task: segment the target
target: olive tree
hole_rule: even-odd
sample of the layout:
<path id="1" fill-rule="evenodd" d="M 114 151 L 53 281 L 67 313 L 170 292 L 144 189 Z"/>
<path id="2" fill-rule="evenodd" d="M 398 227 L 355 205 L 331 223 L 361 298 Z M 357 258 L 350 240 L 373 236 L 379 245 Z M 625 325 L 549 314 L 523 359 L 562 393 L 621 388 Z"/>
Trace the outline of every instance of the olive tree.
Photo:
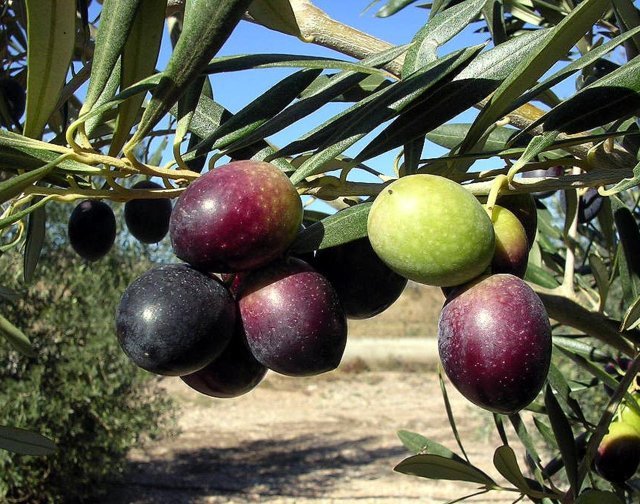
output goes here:
<path id="1" fill-rule="evenodd" d="M 378 16 L 391 18 L 401 9 L 415 9 L 426 21 L 407 46 L 394 46 L 330 18 L 309 0 L 103 0 L 98 20 L 89 20 L 89 0 L 3 2 L 5 76 L 0 111 L 4 127 L 0 132 L 1 250 L 23 246 L 26 282 L 33 278 L 44 233 L 43 207 L 88 199 L 106 199 L 119 204 L 137 198 L 177 198 L 193 182 L 225 158 L 267 161 L 284 171 L 304 198 L 328 202 L 340 212 L 325 216 L 309 213 L 316 222 L 299 234 L 292 248 L 299 253 L 329 248 L 367 236 L 367 220 L 374 199 L 398 178 L 427 173 L 452 180 L 485 203 L 490 213 L 501 196 L 524 194 L 538 195 L 538 225 L 525 276 L 553 323 L 553 358 L 541 395 L 523 411 L 493 415 L 503 443 L 494 453 L 494 466 L 508 482 L 499 484 L 469 461 L 447 405 L 456 452 L 416 433 L 400 432 L 400 438 L 415 453 L 395 469 L 427 478 L 459 480 L 478 484 L 480 493 L 501 489 L 544 502 L 616 502 L 638 498 L 638 483 L 617 477 L 602 479 L 592 463 L 606 447 L 610 425 L 640 413 L 636 391 L 640 313 L 638 126 L 636 116 L 640 102 L 640 13 L 630 0 L 437 1 L 426 5 L 410 0 L 373 1 Z M 300 54 L 249 54 L 216 58 L 216 53 L 240 22 L 251 22 L 336 51 L 336 57 L 323 58 Z M 213 98 L 209 75 L 276 67 L 291 69 L 291 73 L 233 114 Z M 285 145 L 275 145 L 270 137 L 334 101 L 346 102 L 343 110 Z M 446 43 L 472 29 L 485 35 L 486 43 L 448 52 Z M 30 341 L 14 324 L 3 318 L 0 329 L 13 346 L 28 353 Z M 389 151 L 397 155 L 392 177 L 373 168 L 370 160 Z M 151 143 L 171 142 L 172 158 L 166 165 L 148 154 Z M 173 49 L 166 66 L 156 69 L 160 44 L 168 27 Z M 131 181 L 141 177 L 161 179 L 162 189 L 131 189 Z M 559 83 L 576 80 L 576 92 L 563 99 L 554 92 Z M 640 456 L 637 435 L 624 447 L 631 458 Z M 477 111 L 472 123 L 451 122 L 468 109 Z M 519 463 L 511 446 L 521 442 L 527 458 Z M 429 157 L 433 143 L 447 149 L 443 156 Z M 473 165 L 488 158 L 493 168 L 479 171 Z M 539 194 L 551 191 L 556 195 L 543 201 Z"/>

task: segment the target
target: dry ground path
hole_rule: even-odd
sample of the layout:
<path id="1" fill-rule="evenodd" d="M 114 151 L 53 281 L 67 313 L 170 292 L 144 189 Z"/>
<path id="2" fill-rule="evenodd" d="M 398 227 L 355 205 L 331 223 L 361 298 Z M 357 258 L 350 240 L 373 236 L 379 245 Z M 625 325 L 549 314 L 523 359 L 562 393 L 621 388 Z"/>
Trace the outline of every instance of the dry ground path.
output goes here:
<path id="1" fill-rule="evenodd" d="M 259 388 L 244 396 L 231 400 L 212 399 L 192 391 L 177 378 L 164 381 L 168 393 L 178 401 L 180 435 L 133 451 L 126 484 L 109 495 L 107 503 L 232 503 L 255 502 L 282 503 L 402 503 L 406 502 L 441 503 L 474 491 L 474 484 L 432 481 L 393 472 L 393 466 L 408 455 L 395 434 L 400 429 L 415 430 L 456 450 L 455 443 L 446 417 L 433 360 L 434 340 L 414 338 L 414 344 L 408 341 L 376 340 L 377 354 L 370 354 L 372 341 L 365 339 L 351 347 L 339 371 L 318 377 L 298 379 L 269 374 Z M 473 407 L 450 386 L 452 405 L 470 458 L 495 478 L 500 477 L 490 464 L 492 451 L 499 445 L 487 414 Z M 474 502 L 513 502 L 518 495 L 495 492 L 470 500 Z M 367 359 L 360 358 L 359 351 L 367 350 Z M 404 365 L 398 366 L 399 356 Z"/>

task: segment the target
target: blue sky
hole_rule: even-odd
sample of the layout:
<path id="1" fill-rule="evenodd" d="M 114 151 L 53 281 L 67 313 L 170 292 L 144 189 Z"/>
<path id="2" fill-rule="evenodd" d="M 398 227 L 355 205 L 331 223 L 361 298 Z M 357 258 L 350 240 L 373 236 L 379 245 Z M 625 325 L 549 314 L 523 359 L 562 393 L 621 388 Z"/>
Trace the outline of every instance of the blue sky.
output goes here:
<path id="1" fill-rule="evenodd" d="M 317 0 L 313 3 L 335 19 L 374 36 L 396 45 L 409 43 L 428 18 L 428 10 L 410 6 L 393 16 L 386 18 L 375 17 L 377 6 L 366 10 L 371 0 L 362 0 L 345 2 L 337 0 Z M 334 51 L 301 41 L 294 37 L 272 31 L 248 22 L 241 22 L 218 54 L 223 55 L 266 53 L 289 53 L 351 59 Z M 259 96 L 284 77 L 292 73 L 295 69 L 263 69 L 210 76 L 216 100 L 234 113 Z M 284 146 L 349 105 L 342 103 L 333 103 L 327 105 L 317 112 L 270 138 L 277 146 Z M 473 34 L 471 29 L 466 31 L 439 52 L 442 53 L 486 41 L 486 34 Z M 398 149 L 371 160 L 366 164 L 387 175 L 393 175 L 393 165 Z M 383 128 L 380 127 L 344 154 L 354 155 Z M 436 146 L 426 146 L 424 156 L 435 157 L 441 155 L 446 151 Z M 357 170 L 350 175 L 351 179 L 372 181 L 371 176 Z M 465 114 L 461 120 L 471 122 L 476 113 L 472 110 Z M 314 205 L 315 209 L 328 208 L 323 205 Z M 167 48 L 162 54 L 168 56 Z"/>
<path id="2" fill-rule="evenodd" d="M 396 45 L 409 43 L 416 33 L 427 21 L 429 11 L 412 5 L 387 18 L 376 17 L 375 13 L 385 0 L 368 9 L 371 0 L 314 0 L 314 4 L 339 21 Z M 239 24 L 218 55 L 254 54 L 259 53 L 288 53 L 350 59 L 334 51 L 301 41 L 294 37 L 279 33 L 251 23 L 243 21 Z M 266 91 L 276 83 L 296 69 L 262 69 L 258 70 L 211 75 L 215 100 L 230 110 L 236 112 Z M 342 103 L 333 103 L 327 105 L 317 112 L 270 138 L 277 146 L 284 146 L 349 105 Z M 487 40 L 487 33 L 476 34 L 473 29 L 466 29 L 438 51 L 440 55 L 464 47 L 481 43 Z M 391 176 L 393 163 L 398 150 L 368 161 L 369 166 Z M 166 35 L 157 67 L 163 69 L 172 51 Z M 438 157 L 446 151 L 428 142 L 422 157 Z M 472 122 L 477 112 L 473 108 L 455 119 L 454 122 Z M 345 153 L 354 156 L 380 128 Z M 499 167 L 497 160 L 487 160 L 476 164 L 473 169 Z M 573 83 L 565 84 L 566 94 L 573 91 Z M 170 147 L 165 153 L 165 162 L 171 158 Z M 474 29 L 482 25 L 475 23 Z"/>

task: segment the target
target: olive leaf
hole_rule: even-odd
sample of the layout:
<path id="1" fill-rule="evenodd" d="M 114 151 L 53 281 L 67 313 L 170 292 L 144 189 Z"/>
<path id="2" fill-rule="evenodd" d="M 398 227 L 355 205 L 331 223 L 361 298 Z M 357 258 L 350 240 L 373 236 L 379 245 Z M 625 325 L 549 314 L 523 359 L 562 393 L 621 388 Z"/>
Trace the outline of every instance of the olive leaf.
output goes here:
<path id="1" fill-rule="evenodd" d="M 477 18 L 487 0 L 466 0 L 430 18 L 426 25 L 414 36 L 411 49 L 407 52 L 402 69 L 402 77 L 405 78 L 419 68 L 437 59 L 436 49 L 453 37 L 468 26 L 471 21 Z"/>
<path id="2" fill-rule="evenodd" d="M 28 430 L 5 426 L 0 426 L 0 448 L 11 452 L 23 455 L 48 455 L 55 452 L 57 448 L 54 442 L 42 435 Z"/>
<path id="3" fill-rule="evenodd" d="M 12 345 L 14 349 L 27 356 L 34 357 L 35 353 L 29 340 L 25 334 L 8 320 L 4 316 L 0 315 L 0 334 Z"/>
<path id="4" fill-rule="evenodd" d="M 25 245 L 23 269 L 23 275 L 25 283 L 30 283 L 33 279 L 35 271 L 41 252 L 45 240 L 46 226 L 46 207 L 43 206 L 38 208 L 29 214 L 27 229 L 27 235 Z"/>
<path id="5" fill-rule="evenodd" d="M 80 114 L 81 115 L 94 108 L 104 91 L 113 75 L 114 70 L 119 60 L 141 0 L 104 0 L 100 16 L 100 23 L 96 37 L 96 42 L 92 62 L 91 75 L 87 92 Z"/>
<path id="6" fill-rule="evenodd" d="M 124 90 L 154 72 L 162 38 L 165 15 L 166 0 L 141 0 L 132 23 L 131 28 L 122 51 L 122 69 L 120 73 L 120 89 Z M 114 131 L 109 150 L 109 155 L 114 156 L 118 153 L 128 138 L 131 129 L 138 117 L 144 98 L 142 93 L 121 103 L 118 107 L 118 114 Z"/>
<path id="7" fill-rule="evenodd" d="M 189 11 L 190 15 L 185 16 L 182 33 L 173 51 L 166 68 L 149 104 L 145 110 L 137 130 L 132 138 L 124 148 L 126 152 L 142 141 L 157 123 L 171 108 L 185 91 L 193 79 L 204 70 L 211 57 L 217 52 L 230 35 L 252 0 L 228 0 L 224 2 L 213 0 L 192 0 Z"/>
<path id="8" fill-rule="evenodd" d="M 481 54 L 448 83 L 426 96 L 424 100 L 398 117 L 362 149 L 357 158 L 364 160 L 372 158 L 401 145 L 411 139 L 417 138 L 438 127 L 488 96 L 511 74 L 523 57 L 542 43 L 541 32 L 524 34 Z"/>
<path id="9" fill-rule="evenodd" d="M 544 399 L 546 408 L 548 413 L 555 439 L 557 440 L 566 473 L 570 485 L 575 495 L 577 490 L 578 474 L 578 460 L 576 447 L 572 430 L 569 422 L 552 391 L 551 387 L 548 384 L 545 389 Z"/>
<path id="10" fill-rule="evenodd" d="M 404 430 L 401 430 L 396 433 L 404 446 L 415 454 L 427 453 L 440 456 L 465 463 L 465 460 L 444 446 L 417 433 Z"/>
<path id="11" fill-rule="evenodd" d="M 367 219 L 372 203 L 361 203 L 331 215 L 319 221 L 304 229 L 298 236 L 292 246 L 293 251 L 300 253 L 336 246 L 362 237 L 367 236 Z"/>
<path id="12" fill-rule="evenodd" d="M 607 7 L 609 2 L 605 0 L 586 0 L 573 9 L 557 26 L 544 33 L 539 33 L 541 43 L 526 54 L 514 69 L 493 93 L 487 105 L 480 111 L 470 131 L 460 148 L 461 153 L 470 150 L 490 126 L 504 114 L 509 105 L 521 94 L 525 91 L 557 61 L 559 55 L 566 54 L 573 46 L 593 25 L 601 16 Z"/>
<path id="13" fill-rule="evenodd" d="M 466 462 L 462 462 L 438 455 L 424 454 L 419 454 L 407 458 L 394 467 L 395 471 L 402 473 L 430 479 L 444 480 L 463 481 L 477 483 L 488 486 L 495 485 L 495 482 L 487 475 L 479 469 L 472 465 Z"/>
<path id="14" fill-rule="evenodd" d="M 27 11 L 27 83 L 26 116 L 24 130 L 25 136 L 36 138 L 40 137 L 49 118 L 56 109 L 60 92 L 64 85 L 71 60 L 75 41 L 76 11 L 76 0 L 25 0 Z"/>
<path id="15" fill-rule="evenodd" d="M 260 24 L 274 30 L 300 38 L 307 42 L 311 40 L 305 40 L 302 35 L 293 9 L 289 0 L 254 0 L 248 8 L 248 14 Z"/>

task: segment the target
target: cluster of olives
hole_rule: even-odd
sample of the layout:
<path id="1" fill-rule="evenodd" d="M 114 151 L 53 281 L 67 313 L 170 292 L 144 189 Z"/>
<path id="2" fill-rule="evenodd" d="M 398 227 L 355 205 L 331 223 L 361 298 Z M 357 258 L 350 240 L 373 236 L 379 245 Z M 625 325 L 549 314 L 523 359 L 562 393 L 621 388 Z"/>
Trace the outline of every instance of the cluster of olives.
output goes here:
<path id="1" fill-rule="evenodd" d="M 116 236 L 116 219 L 112 209 L 105 201 L 95 200 L 84 200 L 75 207 L 68 221 L 68 235 L 71 246 L 81 257 L 89 261 L 95 261 L 105 256 L 113 246 Z M 129 200 L 124 207 L 125 223 L 131 235 L 141 242 L 146 244 L 159 243 L 166 235 L 169 228 L 169 221 L 172 210 L 171 201 L 165 198 L 155 199 L 142 198 Z M 141 190 L 154 189 L 161 189 L 161 186 L 151 181 L 144 180 L 134 184 L 132 188 Z"/>
<path id="2" fill-rule="evenodd" d="M 116 316 L 117 335 L 122 348 L 135 364 L 157 374 L 179 376 L 192 388 L 213 397 L 236 397 L 256 387 L 269 369 L 288 376 L 310 376 L 335 369 L 340 363 L 346 345 L 347 317 L 368 318 L 380 313 L 398 299 L 408 280 L 394 272 L 380 260 L 366 238 L 297 258 L 288 251 L 302 226 L 303 210 L 299 194 L 288 178 L 270 163 L 251 161 L 235 161 L 202 175 L 181 194 L 170 214 L 169 233 L 174 254 L 185 263 L 157 266 L 139 277 L 124 292 Z"/>
<path id="3" fill-rule="evenodd" d="M 497 199 L 498 204 L 490 212 L 464 187 L 448 179 L 433 175 L 419 174 L 404 177 L 388 185 L 373 203 L 368 220 L 368 234 L 374 250 L 392 269 L 407 278 L 423 283 L 442 287 L 447 299 L 439 317 L 438 346 L 443 368 L 453 384 L 466 398 L 479 406 L 494 412 L 509 414 L 526 407 L 540 392 L 549 369 L 551 354 L 551 329 L 546 311 L 539 297 L 522 279 L 526 270 L 530 245 L 533 241 L 537 224 L 535 204 L 530 196 L 508 196 Z"/>

